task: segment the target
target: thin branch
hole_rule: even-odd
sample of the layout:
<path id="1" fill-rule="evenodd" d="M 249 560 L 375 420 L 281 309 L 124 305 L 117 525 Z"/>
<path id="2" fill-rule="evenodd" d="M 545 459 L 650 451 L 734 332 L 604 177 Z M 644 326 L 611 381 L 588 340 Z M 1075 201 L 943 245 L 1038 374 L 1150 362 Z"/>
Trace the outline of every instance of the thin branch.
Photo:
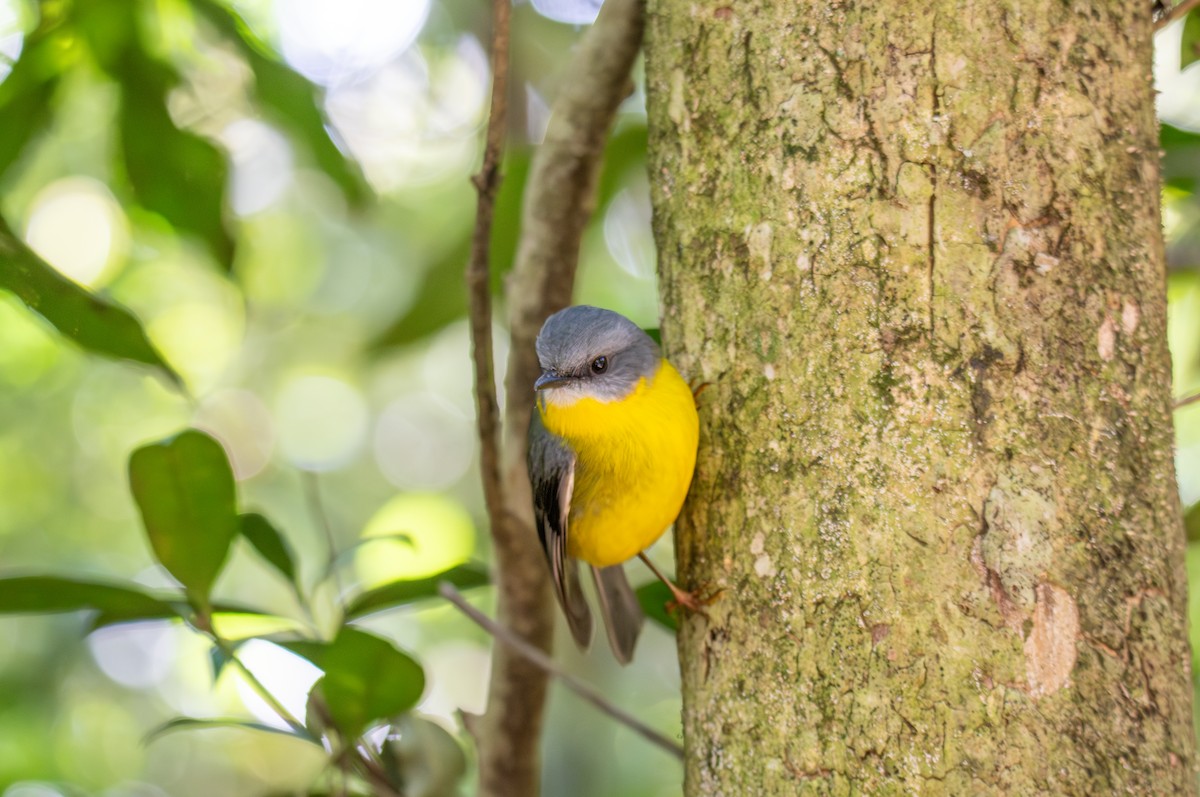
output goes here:
<path id="1" fill-rule="evenodd" d="M 334 532 L 321 497 L 318 475 L 314 472 L 302 469 L 303 490 L 308 508 L 313 520 L 321 530 L 327 545 L 327 572 L 333 575 L 337 595 L 342 596 L 343 588 L 336 566 L 336 561 L 338 555 Z"/>
<path id="2" fill-rule="evenodd" d="M 1200 402 L 1200 393 L 1196 393 L 1179 399 L 1174 402 L 1173 408 L 1177 410 L 1195 403 Z"/>
<path id="3" fill-rule="evenodd" d="M 533 342 L 546 316 L 570 303 L 583 231 L 594 210 L 596 180 L 608 133 L 620 103 L 629 95 L 631 69 L 642 44 L 643 0 L 606 0 L 595 23 L 582 36 L 552 105 L 550 120 L 543 142 L 535 151 L 524 193 L 520 242 L 506 292 L 510 336 L 502 465 L 505 512 L 501 523 L 492 527 L 497 589 L 496 619 L 505 627 L 534 647 L 548 652 L 552 643 L 554 602 L 549 590 L 548 570 L 534 530 L 531 493 L 525 462 L 525 440 L 533 406 L 532 385 L 539 371 Z M 487 710 L 478 725 L 480 797 L 538 793 L 538 753 L 548 675 L 507 645 L 497 645 L 493 647 Z"/>
<path id="4" fill-rule="evenodd" d="M 505 130 L 508 66 L 510 0 L 493 0 L 493 30 L 491 59 L 492 79 L 491 102 L 482 167 L 473 180 L 478 193 L 477 210 L 466 279 L 467 284 L 477 407 L 477 422 L 481 448 L 481 471 L 484 495 L 490 521 L 493 528 L 503 524 L 504 500 L 500 474 L 499 443 L 500 420 L 494 371 L 491 329 L 492 321 L 489 254 L 495 199 L 500 180 L 499 167 Z"/>
<path id="5" fill-rule="evenodd" d="M 1192 10 L 1200 6 L 1200 0 L 1184 0 L 1172 8 L 1154 23 L 1154 32 L 1157 33 L 1172 23 L 1185 16 Z"/>
<path id="6" fill-rule="evenodd" d="M 267 705 L 273 712 L 295 732 L 306 737 L 313 736 L 303 723 L 299 721 L 249 669 L 238 656 L 230 643 L 212 631 L 208 631 L 208 636 L 214 644 L 226 658 L 241 674 L 251 688 Z"/>
<path id="7" fill-rule="evenodd" d="M 635 717 L 610 702 L 596 690 L 563 670 L 544 652 L 528 643 L 508 629 L 492 620 L 468 603 L 453 585 L 444 581 L 439 584 L 439 593 L 454 605 L 470 619 L 499 641 L 510 647 L 544 671 L 557 678 L 569 689 L 618 722 L 628 727 L 652 743 L 682 760 L 683 748 L 643 723 Z"/>
<path id="8" fill-rule="evenodd" d="M 207 627 L 206 635 L 240 673 L 250 687 L 271 710 L 297 734 L 310 739 L 314 736 L 308 729 L 258 678 L 237 655 L 232 645 L 211 629 L 211 621 L 205 620 L 202 625 Z M 347 745 L 341 754 L 334 761 L 344 773 L 347 767 L 358 770 L 361 776 L 370 783 L 377 797 L 402 797 L 379 766 L 354 745 Z M 326 723 L 331 721 L 326 717 Z"/>

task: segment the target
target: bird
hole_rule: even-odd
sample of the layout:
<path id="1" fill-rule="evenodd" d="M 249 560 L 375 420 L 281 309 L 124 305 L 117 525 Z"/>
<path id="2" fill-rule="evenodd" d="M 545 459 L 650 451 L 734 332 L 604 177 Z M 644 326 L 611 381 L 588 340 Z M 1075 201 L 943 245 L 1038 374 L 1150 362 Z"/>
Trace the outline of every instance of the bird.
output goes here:
<path id="1" fill-rule="evenodd" d="M 664 576 L 643 553 L 675 522 L 691 484 L 699 440 L 699 422 L 693 390 L 643 329 L 615 311 L 579 304 L 549 315 L 534 343 L 541 371 L 534 384 L 537 405 L 529 426 L 527 456 L 538 535 L 548 561 L 553 588 L 576 643 L 585 651 L 590 646 L 593 619 L 580 584 L 578 562 L 590 567 L 610 646 L 616 659 L 623 664 L 630 662 L 643 622 L 643 612 L 624 572 L 624 562 L 639 556 L 670 589 L 677 604 L 697 610 L 702 602 Z"/>

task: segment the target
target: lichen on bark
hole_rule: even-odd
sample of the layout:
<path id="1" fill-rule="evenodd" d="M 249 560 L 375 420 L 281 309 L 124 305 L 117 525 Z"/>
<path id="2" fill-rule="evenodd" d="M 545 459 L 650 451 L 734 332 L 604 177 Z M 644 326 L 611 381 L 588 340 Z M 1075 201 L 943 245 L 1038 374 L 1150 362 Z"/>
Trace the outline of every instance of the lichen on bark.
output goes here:
<path id="1" fill-rule="evenodd" d="M 687 794 L 1195 794 L 1181 529 L 1172 458 L 1172 427 L 1148 5 L 1040 0 L 904 3 L 650 0 L 646 45 L 651 174 L 668 351 L 688 379 L 712 383 L 701 395 L 702 441 L 693 489 L 676 529 L 677 557 L 683 582 L 725 589 L 723 598 L 681 628 Z"/>

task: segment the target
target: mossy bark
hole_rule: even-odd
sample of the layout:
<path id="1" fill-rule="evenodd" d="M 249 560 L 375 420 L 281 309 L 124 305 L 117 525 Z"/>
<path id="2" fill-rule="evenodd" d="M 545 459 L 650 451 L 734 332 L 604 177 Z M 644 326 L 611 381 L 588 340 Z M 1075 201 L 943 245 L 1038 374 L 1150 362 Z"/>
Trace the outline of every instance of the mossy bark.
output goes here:
<path id="1" fill-rule="evenodd" d="M 683 583 L 725 589 L 707 615 L 687 618 L 678 640 L 683 674 L 687 795 L 830 794 L 1014 795 L 1195 794 L 1181 522 L 1174 478 L 1156 126 L 1152 96 L 1150 4 L 1045 0 L 893 3 L 649 0 L 646 50 L 651 170 L 668 350 L 687 378 L 712 383 L 701 395 L 702 441 L 695 483 L 677 527 L 678 566 Z"/>

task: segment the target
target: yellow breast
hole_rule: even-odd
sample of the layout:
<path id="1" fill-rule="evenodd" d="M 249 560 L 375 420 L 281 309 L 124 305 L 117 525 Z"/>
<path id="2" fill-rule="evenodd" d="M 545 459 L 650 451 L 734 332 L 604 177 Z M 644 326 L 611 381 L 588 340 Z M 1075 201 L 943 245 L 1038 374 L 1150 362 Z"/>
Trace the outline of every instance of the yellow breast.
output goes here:
<path id="1" fill-rule="evenodd" d="M 663 358 L 657 373 L 651 379 L 642 379 L 628 398 L 606 402 L 586 397 L 566 406 L 539 401 L 539 413 L 547 430 L 565 439 L 576 454 L 575 483 L 568 522 L 568 554 L 596 566 L 603 567 L 625 562 L 655 542 L 678 515 L 693 475 L 698 439 L 698 419 L 692 392 L 673 366 Z"/>

